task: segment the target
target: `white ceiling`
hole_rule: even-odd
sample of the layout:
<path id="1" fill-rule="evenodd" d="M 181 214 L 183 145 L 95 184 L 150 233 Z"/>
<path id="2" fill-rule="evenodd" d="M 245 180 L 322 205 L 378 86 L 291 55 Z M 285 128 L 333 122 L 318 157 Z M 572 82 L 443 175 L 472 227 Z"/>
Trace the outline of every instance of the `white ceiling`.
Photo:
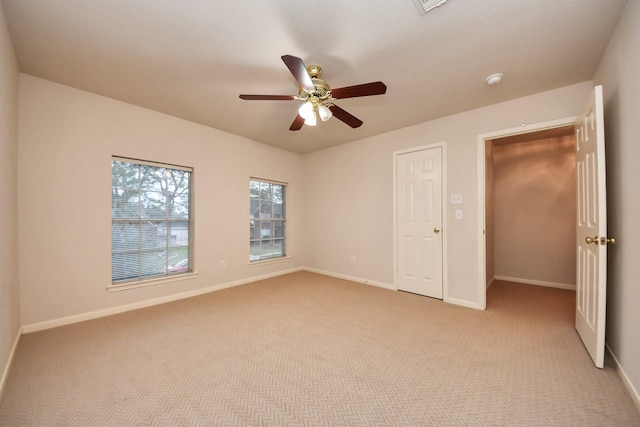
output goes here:
<path id="1" fill-rule="evenodd" d="M 21 72 L 131 103 L 299 153 L 309 152 L 494 103 L 591 79 L 627 0 L 452 0 L 422 16 L 412 0 L 270 0 L 252 1 L 184 0 L 1 0 Z M 297 95 L 297 84 L 281 60 L 284 53 L 301 57 L 306 65 L 317 64 L 324 69 L 323 77 L 333 88 L 381 80 L 389 87 L 386 95 L 338 100 L 336 104 L 365 122 L 363 126 L 354 130 L 336 119 L 294 132 L 287 130 L 297 113 L 298 101 L 243 101 L 238 98 L 239 93 Z M 490 87 L 484 83 L 487 76 L 498 71 L 506 75 L 501 85 Z"/>

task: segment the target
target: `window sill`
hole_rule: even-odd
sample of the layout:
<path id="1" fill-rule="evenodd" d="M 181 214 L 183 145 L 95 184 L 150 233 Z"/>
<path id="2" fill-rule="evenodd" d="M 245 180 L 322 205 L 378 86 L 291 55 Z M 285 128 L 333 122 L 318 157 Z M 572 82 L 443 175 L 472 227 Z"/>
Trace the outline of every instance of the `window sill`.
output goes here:
<path id="1" fill-rule="evenodd" d="M 107 286 L 107 290 L 110 292 L 115 292 L 132 289 L 143 287 L 152 286 L 161 284 L 174 282 L 193 279 L 198 276 L 198 272 L 191 272 L 189 273 L 179 274 L 171 276 L 165 276 L 158 278 L 153 278 L 130 282 L 114 285 L 112 284 Z"/>
<path id="2" fill-rule="evenodd" d="M 293 258 L 290 256 L 283 256 L 285 257 L 281 257 L 268 259 L 256 261 L 250 261 L 248 264 L 249 267 L 255 267 L 284 262 L 289 261 Z"/>

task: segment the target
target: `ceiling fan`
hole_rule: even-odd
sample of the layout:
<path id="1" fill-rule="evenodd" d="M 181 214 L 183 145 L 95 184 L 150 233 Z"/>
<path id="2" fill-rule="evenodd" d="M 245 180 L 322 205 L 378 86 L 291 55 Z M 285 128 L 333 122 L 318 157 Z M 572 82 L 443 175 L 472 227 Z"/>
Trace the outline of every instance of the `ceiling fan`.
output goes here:
<path id="1" fill-rule="evenodd" d="M 306 67 L 300 58 L 290 55 L 285 55 L 281 58 L 299 84 L 298 95 L 254 95 L 240 94 L 240 98 L 246 100 L 297 100 L 304 101 L 303 105 L 298 109 L 298 114 L 291 125 L 289 129 L 296 132 L 305 124 L 315 127 L 318 115 L 322 121 L 327 121 L 333 116 L 353 128 L 361 127 L 363 122 L 332 102 L 337 99 L 385 94 L 386 90 L 385 84 L 379 81 L 334 89 L 331 89 L 328 83 L 320 78 L 322 73 L 321 67 L 314 65 Z"/>

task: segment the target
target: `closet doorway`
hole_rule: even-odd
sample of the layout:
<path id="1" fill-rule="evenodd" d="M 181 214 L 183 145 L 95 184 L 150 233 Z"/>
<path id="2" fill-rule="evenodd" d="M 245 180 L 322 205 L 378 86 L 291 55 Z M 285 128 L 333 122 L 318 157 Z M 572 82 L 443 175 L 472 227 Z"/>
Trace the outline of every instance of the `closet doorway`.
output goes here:
<path id="1" fill-rule="evenodd" d="M 574 124 L 485 140 L 485 206 L 486 282 L 488 287 L 496 280 L 574 290 L 576 282 L 576 260 L 575 256 L 576 226 L 575 130 Z"/>

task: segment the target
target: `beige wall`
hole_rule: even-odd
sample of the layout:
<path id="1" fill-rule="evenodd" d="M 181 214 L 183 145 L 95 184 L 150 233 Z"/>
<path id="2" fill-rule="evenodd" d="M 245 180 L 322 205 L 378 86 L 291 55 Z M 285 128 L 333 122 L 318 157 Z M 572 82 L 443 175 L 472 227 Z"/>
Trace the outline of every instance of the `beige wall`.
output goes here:
<path id="1" fill-rule="evenodd" d="M 592 89 L 591 81 L 578 84 L 451 116 L 310 154 L 303 157 L 305 174 L 307 239 L 309 265 L 318 269 L 388 284 L 394 284 L 393 261 L 393 151 L 445 141 L 447 145 L 446 202 L 452 193 L 462 193 L 464 220 L 453 219 L 453 209 L 449 205 L 447 216 L 448 229 L 444 230 L 448 245 L 447 288 L 448 297 L 471 306 L 478 304 L 481 298 L 479 291 L 480 272 L 478 247 L 483 237 L 478 225 L 478 135 L 518 127 L 522 123 L 538 123 L 579 115 Z M 350 255 L 355 255 L 357 263 L 349 263 Z"/>
<path id="2" fill-rule="evenodd" d="M 575 286 L 576 268 L 575 242 L 576 218 L 575 137 L 569 136 L 493 146 L 495 229 L 495 275 L 504 278 L 510 278 L 525 282 L 545 282 L 550 285 Z"/>
<path id="3" fill-rule="evenodd" d="M 19 240 L 22 325 L 29 325 L 199 289 L 304 266 L 393 285 L 393 163 L 393 150 L 447 140 L 448 162 L 447 184 L 449 191 L 463 193 L 465 220 L 454 220 L 449 211 L 448 296 L 471 305 L 478 303 L 478 239 L 476 167 L 477 134 L 507 128 L 525 121 L 533 123 L 578 114 L 592 84 L 587 82 L 430 122 L 301 157 L 291 153 L 165 115 L 25 75 L 20 76 L 19 177 Z M 110 281 L 110 191 L 110 159 L 113 154 L 195 167 L 196 279 L 113 293 L 105 291 Z M 248 267 L 247 186 L 250 175 L 288 182 L 289 252 L 293 258 L 282 263 Z M 227 269 L 218 270 L 218 260 L 226 260 Z M 356 256 L 356 264 L 348 263 L 351 255 Z"/>
<path id="4" fill-rule="evenodd" d="M 18 277 L 18 253 L 17 182 L 17 136 L 18 114 L 18 69 L 5 21 L 1 5 L 0 6 L 0 395 L 2 390 L 5 369 L 20 329 Z"/>
<path id="5" fill-rule="evenodd" d="M 28 325 L 109 308 L 268 274 L 304 265 L 301 218 L 303 198 L 300 156 L 193 123 L 26 75 L 21 75 L 18 169 L 19 181 L 19 241 L 22 324 Z M 111 183 L 111 155 L 116 155 L 194 167 L 195 215 L 195 269 L 200 274 L 194 279 L 111 293 L 105 290 L 111 279 L 110 183 Z M 280 263 L 248 267 L 249 213 L 248 188 L 250 175 L 289 183 L 288 192 L 288 251 L 292 258 Z M 226 260 L 226 270 L 218 269 L 219 260 Z"/>
<path id="6" fill-rule="evenodd" d="M 595 78 L 596 83 L 603 85 L 605 102 L 605 129 L 608 189 L 608 223 L 609 235 L 617 238 L 618 244 L 609 247 L 609 257 L 607 305 L 607 344 L 617 358 L 622 368 L 635 388 L 636 393 L 640 393 L 640 311 L 638 307 L 640 300 L 640 264 L 636 245 L 640 240 L 640 224 L 638 220 L 640 211 L 639 173 L 640 147 L 640 80 L 638 76 L 640 67 L 640 1 L 633 0 L 628 2 L 617 29 L 607 49 Z"/>

